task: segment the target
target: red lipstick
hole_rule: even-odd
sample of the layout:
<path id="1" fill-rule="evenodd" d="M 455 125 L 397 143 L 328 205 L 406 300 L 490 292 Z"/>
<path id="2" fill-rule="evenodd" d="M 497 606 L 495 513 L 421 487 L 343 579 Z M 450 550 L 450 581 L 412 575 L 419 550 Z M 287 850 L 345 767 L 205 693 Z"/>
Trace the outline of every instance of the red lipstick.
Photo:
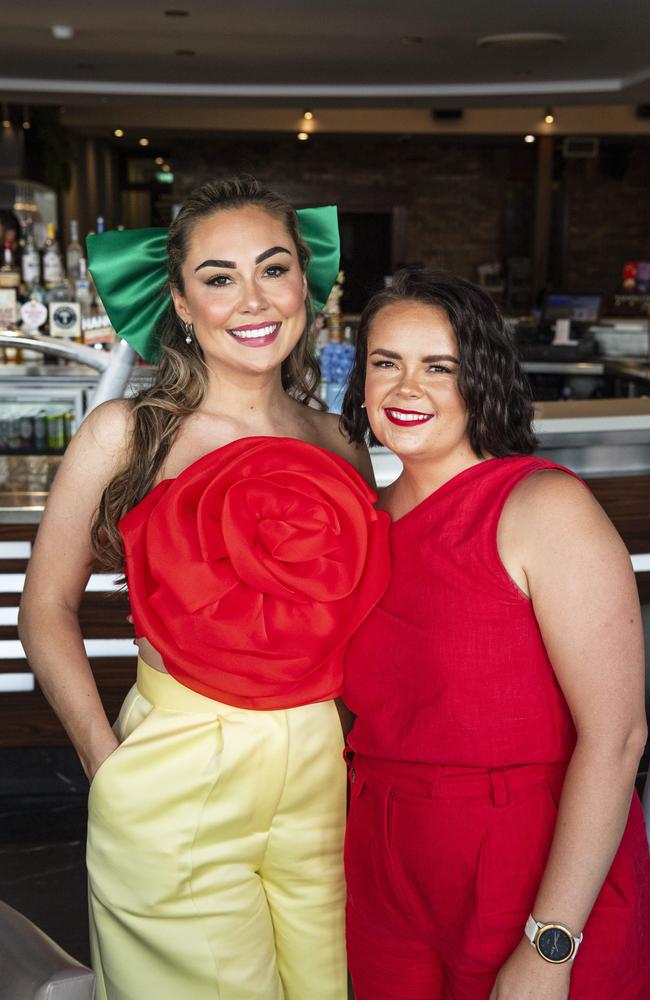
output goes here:
<path id="1" fill-rule="evenodd" d="M 384 408 L 384 412 L 391 423 L 395 424 L 402 427 L 415 427 L 427 422 L 433 418 L 434 414 L 430 413 L 424 413 L 420 411 L 413 411 L 395 407 Z"/>

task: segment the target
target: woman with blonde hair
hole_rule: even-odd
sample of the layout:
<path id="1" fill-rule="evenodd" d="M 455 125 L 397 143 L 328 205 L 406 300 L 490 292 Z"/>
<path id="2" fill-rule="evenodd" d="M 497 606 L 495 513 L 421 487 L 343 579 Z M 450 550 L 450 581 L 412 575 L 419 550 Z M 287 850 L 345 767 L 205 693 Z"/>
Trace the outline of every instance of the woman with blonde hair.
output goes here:
<path id="1" fill-rule="evenodd" d="M 67 730 L 90 780 L 88 859 L 92 949 L 100 1000 L 180 1000 L 305 1000 L 345 1000 L 342 859 L 345 783 L 341 768 L 342 733 L 334 701 L 342 691 L 342 651 L 350 634 L 375 604 L 387 581 L 386 516 L 374 511 L 367 452 L 344 441 L 335 418 L 313 407 L 318 371 L 307 350 L 313 298 L 323 304 L 339 267 L 335 208 L 306 210 L 298 216 L 285 200 L 248 177 L 205 184 L 190 195 L 169 229 L 104 234 L 90 241 L 90 267 L 114 327 L 157 368 L 154 384 L 133 399 L 108 402 L 88 416 L 66 453 L 45 512 L 31 561 L 20 616 L 20 635 L 40 684 Z M 139 653 L 137 679 L 112 730 L 105 716 L 83 646 L 76 611 L 97 557 L 106 569 L 126 573 Z"/>

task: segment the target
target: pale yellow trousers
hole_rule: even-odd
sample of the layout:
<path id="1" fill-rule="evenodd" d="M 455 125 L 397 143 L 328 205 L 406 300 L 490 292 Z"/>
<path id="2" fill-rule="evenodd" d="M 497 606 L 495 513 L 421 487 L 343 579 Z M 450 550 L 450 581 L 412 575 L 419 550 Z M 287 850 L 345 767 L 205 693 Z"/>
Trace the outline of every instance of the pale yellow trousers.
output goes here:
<path id="1" fill-rule="evenodd" d="M 345 777 L 342 756 L 343 740 L 337 710 L 332 701 L 281 711 L 252 711 L 233 708 L 200 695 L 139 661 L 137 684 L 127 696 L 115 727 L 121 745 L 101 765 L 90 788 L 87 854 L 93 964 L 98 978 L 98 1000 L 346 1000 L 347 986 L 344 935 L 344 885 L 342 859 L 345 811 Z"/>

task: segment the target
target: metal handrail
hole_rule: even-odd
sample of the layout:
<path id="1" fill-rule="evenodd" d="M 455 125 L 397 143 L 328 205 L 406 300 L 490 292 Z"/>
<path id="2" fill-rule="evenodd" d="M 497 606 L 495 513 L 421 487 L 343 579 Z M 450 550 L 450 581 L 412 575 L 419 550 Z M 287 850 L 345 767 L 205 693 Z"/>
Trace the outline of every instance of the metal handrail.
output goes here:
<path id="1" fill-rule="evenodd" d="M 94 348 L 71 341 L 36 334 L 28 336 L 22 333 L 0 328 L 0 346 L 8 346 L 33 350 L 46 354 L 60 356 L 95 369 L 100 375 L 86 412 L 89 412 L 103 402 L 115 398 L 122 398 L 128 385 L 136 355 L 133 349 L 124 341 L 120 341 L 110 352 L 100 351 Z"/>

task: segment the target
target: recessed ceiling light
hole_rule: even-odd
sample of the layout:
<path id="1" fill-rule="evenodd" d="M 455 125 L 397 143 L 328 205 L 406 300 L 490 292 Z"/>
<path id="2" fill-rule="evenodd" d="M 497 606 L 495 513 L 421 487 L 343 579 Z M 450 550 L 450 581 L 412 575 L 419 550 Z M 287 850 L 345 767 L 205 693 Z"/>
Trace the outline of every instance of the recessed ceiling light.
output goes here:
<path id="1" fill-rule="evenodd" d="M 551 108 L 547 108 L 545 112 L 544 118 L 544 122 L 549 125 L 555 123 L 555 116 Z"/>
<path id="2" fill-rule="evenodd" d="M 189 11 L 181 9 L 169 9 L 164 11 L 164 16 L 172 18 L 180 18 L 189 17 Z"/>
<path id="3" fill-rule="evenodd" d="M 405 35 L 400 38 L 400 43 L 405 46 L 413 46 L 423 44 L 425 40 L 423 36 L 415 35 Z"/>
<path id="4" fill-rule="evenodd" d="M 313 120 L 314 116 L 313 112 L 310 110 L 305 110 L 303 114 L 303 119 L 309 121 Z"/>
<path id="5" fill-rule="evenodd" d="M 531 144 L 535 142 L 536 141 L 536 137 L 532 134 L 528 134 L 524 136 L 524 140 L 526 143 Z"/>
<path id="6" fill-rule="evenodd" d="M 142 137 L 138 139 L 138 144 L 143 147 L 149 146 L 150 142 L 149 138 Z"/>
<path id="7" fill-rule="evenodd" d="M 125 135 L 124 130 L 120 128 L 116 128 L 113 132 L 113 135 L 118 138 L 121 138 Z"/>
<path id="8" fill-rule="evenodd" d="M 163 163 L 161 167 L 162 172 L 168 173 L 171 172 L 171 168 L 170 164 L 166 163 Z"/>
<path id="9" fill-rule="evenodd" d="M 301 131 L 297 133 L 297 139 L 300 141 L 306 141 L 309 139 L 309 135 L 307 132 Z"/>
<path id="10" fill-rule="evenodd" d="M 486 35 L 478 38 L 476 44 L 480 47 L 540 47 L 566 44 L 567 38 L 562 34 L 542 32 L 511 32 L 506 33 Z"/>
<path id="11" fill-rule="evenodd" d="M 154 161 L 156 165 L 161 166 L 163 165 L 164 161 L 163 157 L 159 156 L 157 157 L 156 157 Z"/>
<path id="12" fill-rule="evenodd" d="M 58 40 L 69 40 L 73 38 L 75 34 L 75 28 L 69 25 L 51 25 L 51 32 L 54 38 Z"/>
<path id="13" fill-rule="evenodd" d="M 175 51 L 175 55 L 183 57 L 190 57 L 196 54 L 194 50 L 186 49 L 179 49 Z"/>

